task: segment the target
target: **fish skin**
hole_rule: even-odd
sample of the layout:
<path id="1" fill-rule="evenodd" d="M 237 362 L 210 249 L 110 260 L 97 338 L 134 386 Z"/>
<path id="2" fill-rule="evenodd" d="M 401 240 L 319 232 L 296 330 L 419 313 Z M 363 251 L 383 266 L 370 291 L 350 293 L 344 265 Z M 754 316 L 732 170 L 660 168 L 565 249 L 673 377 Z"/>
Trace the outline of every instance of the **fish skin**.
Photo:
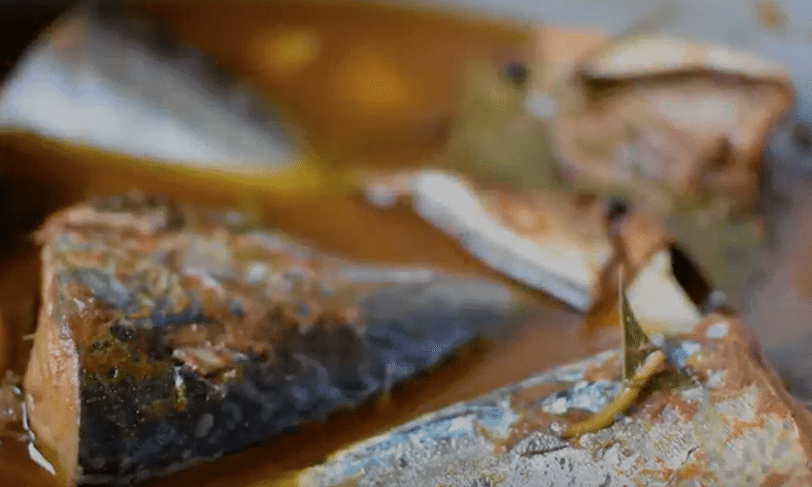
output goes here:
<path id="1" fill-rule="evenodd" d="M 746 331 L 735 318 L 710 315 L 692 331 L 678 337 L 699 346 L 691 359 L 694 380 L 676 387 L 667 385 L 667 374 L 613 424 L 570 440 L 562 439 L 559 427 L 578 421 L 572 415 L 580 410 L 600 411 L 612 399 L 609 393 L 620 389 L 622 350 L 612 350 L 540 373 L 486 395 L 441 409 L 338 451 L 321 463 L 299 473 L 293 484 L 300 487 L 361 486 L 486 485 L 541 486 L 582 485 L 596 487 L 633 485 L 670 486 L 687 482 L 705 485 L 808 485 L 812 480 L 810 440 L 812 416 L 784 391 L 772 370 L 754 355 Z"/>
<path id="2" fill-rule="evenodd" d="M 0 129 L 29 131 L 59 140 L 142 158 L 208 167 L 226 165 L 232 168 L 267 168 L 284 169 L 301 158 L 269 100 L 264 99 L 250 84 L 193 47 L 180 42 L 172 31 L 160 21 L 109 3 L 90 2 L 81 4 L 70 10 L 33 43 L 17 64 L 0 92 Z"/>
<path id="3" fill-rule="evenodd" d="M 325 420 L 335 410 L 354 407 L 437 364 L 448 355 L 517 315 L 516 302 L 507 287 L 482 280 L 457 278 L 427 270 L 367 266 L 332 257 L 276 233 L 245 227 L 236 214 L 211 214 L 135 193 L 73 207 L 50 218 L 40 232 L 47 275 L 55 276 L 54 297 L 45 296 L 43 307 L 64 336 L 71 336 L 79 362 L 78 484 L 124 484 L 163 475 L 240 449 L 306 422 Z M 35 403 L 31 420 L 35 433 L 49 419 L 38 416 Z M 49 392 L 40 388 L 27 394 L 29 403 Z M 27 376 L 27 387 L 35 381 Z"/>

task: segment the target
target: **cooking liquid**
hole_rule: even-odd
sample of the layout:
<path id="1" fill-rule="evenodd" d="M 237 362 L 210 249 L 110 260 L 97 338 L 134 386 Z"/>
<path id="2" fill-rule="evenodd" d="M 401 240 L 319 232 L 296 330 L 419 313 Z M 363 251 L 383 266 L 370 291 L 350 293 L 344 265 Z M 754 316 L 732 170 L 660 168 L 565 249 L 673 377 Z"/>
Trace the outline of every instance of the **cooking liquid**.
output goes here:
<path id="1" fill-rule="evenodd" d="M 198 172 L 57 143 L 24 133 L 0 134 L 0 152 L 13 197 L 6 202 L 15 224 L 8 230 L 6 251 L 0 258 L 0 313 L 3 318 L 0 361 L 22 374 L 28 349 L 24 336 L 34 331 L 40 268 L 36 249 L 28 235 L 45 214 L 95 193 L 115 193 L 135 188 L 165 193 L 204 205 L 236 206 L 258 221 L 350 258 L 385 264 L 421 265 L 466 274 L 503 279 L 470 257 L 455 242 L 419 219 L 406 207 L 378 211 L 331 179 L 329 175 L 360 164 L 377 168 L 421 165 L 442 147 L 444 131 L 455 105 L 455 95 L 466 63 L 474 59 L 499 63 L 523 59 L 526 51 L 522 26 L 490 25 L 465 19 L 358 3 L 228 3 L 224 5 L 197 2 L 193 5 L 152 5 L 153 9 L 170 20 L 183 36 L 235 70 L 247 74 L 302 123 L 322 171 L 308 166 L 281 177 L 255 175 L 250 177 Z M 361 408 L 334 415 L 327 423 L 308 425 L 221 460 L 142 485 L 153 487 L 187 485 L 198 487 L 264 485 L 290 485 L 296 472 L 317 462 L 339 448 L 443 406 L 480 395 L 558 363 L 570 361 L 617 344 L 615 317 L 610 310 L 587 319 L 546 298 L 539 297 L 530 319 L 506 339 L 486 341 L 460 353 L 429 374 L 417 378 Z M 28 458 L 25 446 L 6 439 L 0 454 L 0 478 L 16 480 L 15 485 L 56 485 L 55 480 Z"/>

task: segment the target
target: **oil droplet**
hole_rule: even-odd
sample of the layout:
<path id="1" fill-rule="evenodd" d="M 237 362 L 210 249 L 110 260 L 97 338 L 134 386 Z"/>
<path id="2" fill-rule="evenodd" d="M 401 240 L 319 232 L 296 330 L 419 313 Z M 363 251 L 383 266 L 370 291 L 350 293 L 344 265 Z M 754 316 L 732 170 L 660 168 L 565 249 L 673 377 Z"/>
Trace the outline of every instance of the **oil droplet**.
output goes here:
<path id="1" fill-rule="evenodd" d="M 256 44 L 255 48 L 258 58 L 267 60 L 263 64 L 269 67 L 268 71 L 278 76 L 293 76 L 312 63 L 318 58 L 320 51 L 320 40 L 317 34 L 311 30 L 305 29 L 275 31 L 272 35 L 260 38 Z"/>
<path id="2" fill-rule="evenodd" d="M 344 95 L 354 108 L 363 114 L 368 114 L 372 115 L 394 111 L 402 114 L 410 105 L 410 94 L 404 77 L 391 57 L 375 50 L 364 48 L 354 50 L 341 62 L 338 75 L 338 85 L 344 89 Z"/>

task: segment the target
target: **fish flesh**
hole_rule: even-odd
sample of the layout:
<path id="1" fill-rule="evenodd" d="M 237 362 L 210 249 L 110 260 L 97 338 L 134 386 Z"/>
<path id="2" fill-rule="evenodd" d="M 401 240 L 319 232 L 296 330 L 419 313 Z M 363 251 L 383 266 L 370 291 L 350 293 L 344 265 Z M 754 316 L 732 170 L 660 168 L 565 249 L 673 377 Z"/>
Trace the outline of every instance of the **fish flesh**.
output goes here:
<path id="1" fill-rule="evenodd" d="M 350 262 L 314 249 L 280 233 L 254 228 L 237 212 L 207 211 L 138 192 L 101 198 L 66 209 L 49 218 L 38 234 L 42 247 L 42 304 L 24 384 L 25 400 L 36 445 L 55 466 L 63 485 L 126 483 L 161 475 L 234 451 L 305 422 L 322 420 L 337 409 L 352 407 L 439 363 L 442 359 L 491 330 L 521 316 L 520 304 L 508 287 L 485 280 L 450 276 L 425 269 L 380 267 Z"/>
<path id="2" fill-rule="evenodd" d="M 622 187 L 645 200 L 653 201 L 655 195 L 666 205 L 710 197 L 741 213 L 752 210 L 756 198 L 758 175 L 762 154 L 781 119 L 792 110 L 795 96 L 788 74 L 780 65 L 755 55 L 721 46 L 696 44 L 675 38 L 644 35 L 633 35 L 606 44 L 578 60 L 562 81 L 558 101 L 559 109 L 553 120 L 554 138 L 562 168 L 569 178 L 604 187 Z"/>
<path id="3" fill-rule="evenodd" d="M 541 290 L 581 311 L 588 311 L 599 291 L 601 270 L 610 262 L 612 254 L 611 245 L 605 233 L 604 212 L 599 204 L 574 205 L 572 196 L 554 192 L 526 194 L 483 190 L 455 173 L 432 170 L 426 170 L 403 175 L 372 179 L 366 187 L 367 198 L 371 203 L 386 206 L 399 197 L 409 195 L 414 210 L 420 217 L 456 240 L 471 254 L 493 269 L 534 289 Z M 387 183 L 396 185 L 387 191 Z"/>
<path id="4" fill-rule="evenodd" d="M 580 311 L 587 312 L 605 292 L 605 276 L 616 263 L 614 248 L 607 232 L 609 200 L 558 191 L 520 192 L 495 186 L 477 185 L 460 174 L 437 170 L 420 170 L 383 175 L 362 175 L 365 195 L 371 204 L 381 207 L 390 207 L 399 201 L 408 200 L 414 210 L 420 217 L 459 242 L 469 253 L 491 268 L 533 289 L 540 290 Z M 665 230 L 646 215 L 631 212 L 621 227 L 622 238 L 629 253 L 629 277 L 639 270 L 659 251 L 665 251 L 672 240 Z"/>

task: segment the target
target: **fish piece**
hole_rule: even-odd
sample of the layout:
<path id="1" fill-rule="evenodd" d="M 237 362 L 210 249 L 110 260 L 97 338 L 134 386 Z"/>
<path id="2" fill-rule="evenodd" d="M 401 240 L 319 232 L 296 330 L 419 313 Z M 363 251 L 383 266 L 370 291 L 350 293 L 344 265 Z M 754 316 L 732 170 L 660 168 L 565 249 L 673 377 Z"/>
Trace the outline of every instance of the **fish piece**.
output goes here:
<path id="1" fill-rule="evenodd" d="M 556 141 L 555 147 L 565 175 L 576 188 L 586 188 L 599 194 L 625 195 L 639 211 L 644 205 L 658 213 L 657 221 L 666 220 L 666 226 L 721 291 L 737 302 L 747 302 L 741 295 L 755 275 L 761 258 L 762 226 L 757 218 L 740 218 L 752 208 L 761 154 L 768 138 L 775 141 L 776 123 L 792 104 L 793 92 L 782 66 L 758 56 L 720 46 L 692 44 L 682 40 L 649 35 L 668 14 L 664 11 L 618 34 L 540 26 L 534 28 L 530 87 L 526 110 L 534 116 L 552 123 Z"/>
<path id="2" fill-rule="evenodd" d="M 145 194 L 134 193 L 122 196 L 106 197 L 67 209 L 49 218 L 37 236 L 43 244 L 42 305 L 25 381 L 25 399 L 37 445 L 56 468 L 63 485 L 132 482 L 168 473 L 231 452 L 304 422 L 322 420 L 335 410 L 354 406 L 429 368 L 470 341 L 518 316 L 517 302 L 507 287 L 482 280 L 455 278 L 425 269 L 385 268 L 353 263 L 320 252 L 277 233 L 250 227 L 238 213 L 200 210 Z"/>
<path id="3" fill-rule="evenodd" d="M 408 201 L 421 217 L 459 242 L 469 252 L 488 266 L 529 287 L 546 293 L 581 311 L 613 305 L 618 295 L 617 271 L 622 268 L 628 284 L 628 298 L 646 333 L 679 334 L 694 327 L 705 312 L 727 305 L 727 297 L 709 282 L 700 266 L 675 243 L 673 237 L 650 212 L 611 208 L 619 199 L 602 199 L 578 194 L 540 191 L 521 193 L 496 187 L 476 186 L 461 176 L 446 172 L 422 170 L 380 174 L 360 174 L 366 197 L 371 204 L 385 208 Z"/>
<path id="4" fill-rule="evenodd" d="M 772 79 L 781 84 L 788 82 L 785 69 L 781 64 L 752 53 L 721 45 L 705 45 L 693 43 L 678 38 L 640 34 L 631 36 L 608 45 L 606 49 L 599 49 L 584 61 L 581 67 L 590 78 L 635 78 L 640 76 L 661 75 L 668 73 L 687 73 L 701 71 L 711 71 L 756 79 Z"/>
<path id="5" fill-rule="evenodd" d="M 659 203 L 670 208 L 675 201 L 694 201 L 709 197 L 739 212 L 751 210 L 755 200 L 761 155 L 770 136 L 794 102 L 794 92 L 785 69 L 757 56 L 720 46 L 694 44 L 678 39 L 644 35 L 633 35 L 610 43 L 579 59 L 562 83 L 553 128 L 558 155 L 565 174 L 582 184 L 622 188 L 647 200 L 662 199 Z"/>
<path id="6" fill-rule="evenodd" d="M 458 241 L 465 249 L 490 267 L 535 289 L 539 289 L 582 311 L 589 308 L 598 291 L 601 270 L 611 256 L 611 247 L 604 230 L 603 209 L 595 202 L 579 205 L 566 195 L 557 193 L 537 193 L 527 194 L 481 190 L 463 178 L 451 173 L 436 171 L 423 171 L 414 175 L 411 181 L 410 193 L 413 207 L 419 216 Z"/>
<path id="7" fill-rule="evenodd" d="M 675 387 L 666 380 L 655 381 L 627 412 L 611 425 L 566 441 L 559 433 L 583 417 L 578 410 L 601 411 L 619 390 L 621 353 L 613 350 L 539 374 L 485 396 L 432 413 L 331 455 L 324 464 L 304 470 L 295 481 L 301 487 L 352 485 L 507 485 L 516 486 L 561 485 L 606 486 L 636 485 L 665 486 L 691 483 L 706 485 L 808 485 L 812 480 L 811 415 L 789 396 L 772 370 L 760 361 L 745 330 L 735 318 L 712 315 L 678 338 L 685 344 L 694 344 L 686 362 L 694 381 Z"/>
<path id="8" fill-rule="evenodd" d="M 241 80 L 198 50 L 177 40 L 171 29 L 157 20 L 105 2 L 89 2 L 72 9 L 30 46 L 0 91 L 0 128 L 7 130 L 26 130 L 48 137 L 140 158 L 210 167 L 228 165 L 232 170 L 283 169 L 300 158 L 269 101 L 260 97 L 247 81 Z"/>
<path id="9" fill-rule="evenodd" d="M 761 222 L 749 215 L 755 200 L 762 153 L 783 115 L 793 106 L 794 92 L 782 66 L 752 54 L 721 46 L 693 44 L 679 39 L 641 34 L 652 27 L 642 25 L 613 37 L 569 32 L 564 36 L 540 27 L 534 34 L 535 54 L 531 66 L 536 81 L 531 87 L 528 111 L 552 122 L 558 154 L 564 173 L 576 187 L 589 189 L 599 194 L 621 194 L 659 214 L 658 220 L 666 219 L 666 225 L 721 290 L 736 301 L 755 274 L 761 255 Z M 545 100 L 556 106 L 545 115 L 532 107 Z M 577 49 L 551 51 L 570 38 Z"/>
<path id="10" fill-rule="evenodd" d="M 386 207 L 408 196 L 415 211 L 419 216 L 456 240 L 469 252 L 488 266 L 533 289 L 541 290 L 581 311 L 587 311 L 606 290 L 607 272 L 617 264 L 607 229 L 607 203 L 602 199 L 580 194 L 551 191 L 518 192 L 495 186 L 476 185 L 458 174 L 432 170 L 369 176 L 364 182 L 367 199 L 373 204 Z M 630 270 L 627 276 L 633 276 L 657 251 L 666 247 L 670 241 L 665 231 L 645 216 L 632 213 L 627 219 L 621 235 L 628 249 Z"/>

